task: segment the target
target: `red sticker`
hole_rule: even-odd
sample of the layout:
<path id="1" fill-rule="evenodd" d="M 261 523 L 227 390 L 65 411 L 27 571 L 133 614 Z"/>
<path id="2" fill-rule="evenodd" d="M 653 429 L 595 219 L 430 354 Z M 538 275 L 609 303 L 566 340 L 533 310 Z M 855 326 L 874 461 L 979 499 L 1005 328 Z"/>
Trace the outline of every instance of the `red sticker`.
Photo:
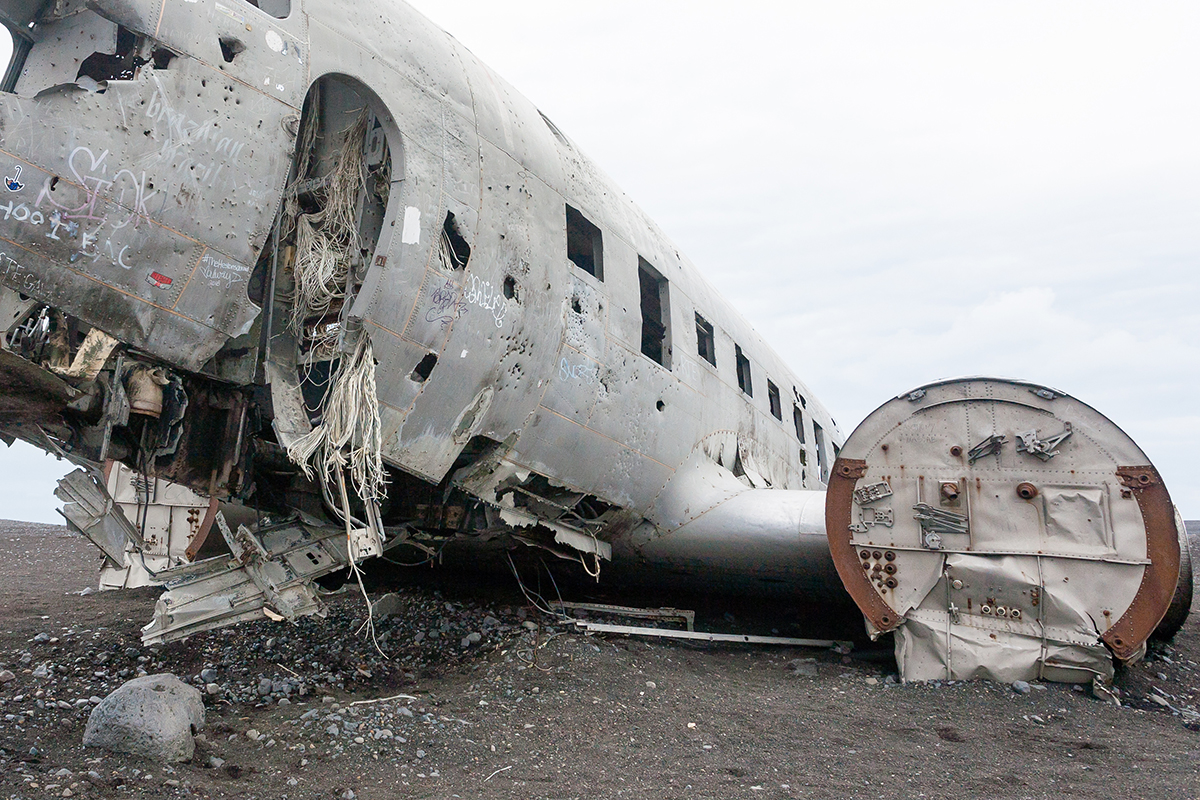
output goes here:
<path id="1" fill-rule="evenodd" d="M 157 272 L 152 272 L 146 277 L 149 284 L 159 289 L 164 289 L 169 287 L 173 283 L 172 279 Z"/>

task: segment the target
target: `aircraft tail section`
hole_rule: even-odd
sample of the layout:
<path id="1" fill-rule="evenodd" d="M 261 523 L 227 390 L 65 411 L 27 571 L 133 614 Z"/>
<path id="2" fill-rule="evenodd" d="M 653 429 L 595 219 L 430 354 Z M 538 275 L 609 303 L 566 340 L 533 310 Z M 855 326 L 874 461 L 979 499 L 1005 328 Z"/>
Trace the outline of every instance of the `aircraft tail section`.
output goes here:
<path id="1" fill-rule="evenodd" d="M 1177 615 L 1186 616 L 1191 576 L 1182 566 L 1176 514 L 1163 480 L 1137 445 L 1107 418 L 1063 392 L 1016 381 L 978 378 L 933 383 L 890 401 L 868 417 L 849 438 L 834 467 L 825 511 L 829 543 L 838 571 L 874 634 L 895 631 L 897 662 L 904 680 L 967 679 L 1076 681 L 1112 678 L 1111 654 L 1123 661 L 1137 661 L 1175 598 Z"/>

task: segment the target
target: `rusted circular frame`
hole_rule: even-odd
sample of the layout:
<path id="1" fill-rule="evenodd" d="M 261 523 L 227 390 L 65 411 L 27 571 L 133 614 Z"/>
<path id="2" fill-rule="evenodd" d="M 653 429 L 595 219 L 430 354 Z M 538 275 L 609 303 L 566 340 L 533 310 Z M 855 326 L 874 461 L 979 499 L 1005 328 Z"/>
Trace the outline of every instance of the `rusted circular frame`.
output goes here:
<path id="1" fill-rule="evenodd" d="M 886 603 L 874 588 L 867 573 L 863 570 L 857 549 L 851 542 L 852 534 L 850 530 L 852 509 L 852 497 L 857 481 L 866 473 L 867 463 L 863 460 L 840 458 L 834 464 L 826 495 L 826 533 L 834 563 L 845 587 L 859 608 L 875 628 L 883 632 L 894 630 L 904 619 Z"/>
<path id="2" fill-rule="evenodd" d="M 1172 502 L 1156 470 L 1150 465 L 1135 467 L 1118 467 L 1117 475 L 1123 485 L 1133 492 L 1142 514 L 1147 540 L 1147 554 L 1150 562 L 1145 571 L 1136 596 L 1126 611 L 1101 637 L 1119 659 L 1127 660 L 1135 656 L 1167 611 L 1175 591 L 1180 565 L 1180 554 Z M 852 495 L 858 479 L 866 473 L 867 463 L 863 460 L 839 458 L 835 463 L 827 491 L 826 506 L 826 532 L 833 560 L 845 587 L 868 621 L 881 632 L 893 630 L 903 622 L 902 617 L 881 598 L 862 569 L 857 548 L 851 544 Z"/>
<path id="3" fill-rule="evenodd" d="M 1146 527 L 1148 564 L 1134 600 L 1125 612 L 1101 637 L 1119 659 L 1127 660 L 1135 656 L 1167 612 L 1175 592 L 1180 570 L 1180 551 L 1172 501 L 1159 475 L 1152 465 L 1131 467 L 1119 467 L 1116 472 L 1119 479 L 1135 496 Z"/>

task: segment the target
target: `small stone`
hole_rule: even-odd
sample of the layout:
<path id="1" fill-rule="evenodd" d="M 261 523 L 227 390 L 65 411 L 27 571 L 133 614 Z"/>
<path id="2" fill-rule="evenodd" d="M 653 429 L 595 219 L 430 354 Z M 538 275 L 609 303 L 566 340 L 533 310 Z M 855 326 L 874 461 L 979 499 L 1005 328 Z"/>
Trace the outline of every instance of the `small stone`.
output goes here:
<path id="1" fill-rule="evenodd" d="M 336 724 L 330 724 L 326 729 L 326 733 L 332 736 L 336 736 L 341 732 Z"/>
<path id="2" fill-rule="evenodd" d="M 878 678 L 870 677 L 865 680 L 865 684 L 873 686 L 879 683 Z"/>
<path id="3" fill-rule="evenodd" d="M 286 706 L 291 704 L 290 700 L 286 697 L 279 699 L 277 705 L 282 706 Z"/>
<path id="4" fill-rule="evenodd" d="M 49 634 L 44 632 L 38 634 L 33 638 L 33 642 L 38 643 L 44 643 L 49 642 L 51 638 Z"/>
<path id="5" fill-rule="evenodd" d="M 347 788 L 341 795 L 342 800 L 355 800 L 356 796 L 355 792 L 351 789 Z"/>
<path id="6" fill-rule="evenodd" d="M 246 731 L 245 736 L 252 741 L 259 741 L 262 737 L 261 733 L 256 729 L 251 728 Z"/>
<path id="7" fill-rule="evenodd" d="M 210 668 L 205 668 L 200 673 L 200 679 L 206 683 L 211 683 L 216 682 L 219 676 L 217 670 Z"/>
<path id="8" fill-rule="evenodd" d="M 645 685 L 647 688 L 652 690 L 657 689 L 657 684 L 653 681 L 645 681 Z"/>
<path id="9" fill-rule="evenodd" d="M 819 673 L 818 667 L 814 658 L 807 658 L 805 659 L 797 659 L 789 662 L 788 668 L 795 676 L 817 677 Z"/>
<path id="10" fill-rule="evenodd" d="M 57 778 L 67 778 L 72 777 L 73 773 L 69 769 L 65 768 L 62 768 L 53 774 Z"/>
<path id="11" fill-rule="evenodd" d="M 1169 707 L 1169 702 L 1164 698 L 1156 694 L 1152 694 L 1148 696 L 1149 700 L 1163 707 Z"/>
<path id="12" fill-rule="evenodd" d="M 215 769 L 219 769 L 225 765 L 225 760 L 214 755 L 209 757 L 208 762 L 208 767 Z"/>
<path id="13" fill-rule="evenodd" d="M 5 684 L 13 681 L 16 679 L 16 675 L 11 671 L 6 669 L 4 670 L 0 670 L 0 684 Z"/>
<path id="14" fill-rule="evenodd" d="M 413 640 L 414 644 L 418 644 L 424 640 L 426 635 L 424 631 L 420 631 L 415 634 Z"/>
<path id="15" fill-rule="evenodd" d="M 392 731 L 388 729 L 379 729 L 374 733 L 374 737 L 376 740 L 387 739 L 391 739 L 395 737 Z"/>
<path id="16" fill-rule="evenodd" d="M 273 684 L 271 680 L 266 678 L 260 680 L 257 691 L 260 696 L 266 696 L 271 694 Z"/>
<path id="17" fill-rule="evenodd" d="M 416 754 L 417 758 L 423 759 L 427 756 L 426 752 L 422 749 L 417 749 Z"/>
<path id="18" fill-rule="evenodd" d="M 413 717 L 414 715 L 413 711 L 406 706 L 403 706 L 398 709 L 398 713 L 406 717 Z"/>
<path id="19" fill-rule="evenodd" d="M 32 677 L 40 679 L 49 677 L 51 668 L 50 662 L 45 662 L 36 667 L 32 672 Z"/>
<path id="20" fill-rule="evenodd" d="M 308 720 L 315 719 L 319 715 L 319 711 L 316 709 L 312 709 L 301 715 L 300 720 Z"/>
<path id="21" fill-rule="evenodd" d="M 210 682 L 206 685 L 205 690 L 208 695 L 212 696 L 217 695 L 222 693 L 222 688 L 219 684 Z"/>
<path id="22" fill-rule="evenodd" d="M 299 781 L 294 777 L 289 777 L 286 782 L 288 786 L 294 786 L 298 785 Z"/>
<path id="23" fill-rule="evenodd" d="M 1027 682 L 1020 680 L 1012 682 L 1011 687 L 1014 692 L 1024 695 L 1031 693 L 1031 685 Z"/>

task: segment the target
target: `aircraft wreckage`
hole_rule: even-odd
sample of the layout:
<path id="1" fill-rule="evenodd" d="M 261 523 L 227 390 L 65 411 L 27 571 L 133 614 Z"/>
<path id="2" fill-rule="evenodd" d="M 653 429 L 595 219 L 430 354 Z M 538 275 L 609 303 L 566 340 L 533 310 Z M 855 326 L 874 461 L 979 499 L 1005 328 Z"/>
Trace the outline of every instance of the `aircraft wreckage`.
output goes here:
<path id="1" fill-rule="evenodd" d="M 322 610 L 314 579 L 398 547 L 434 551 L 448 539 L 546 548 L 594 575 L 619 564 L 749 591 L 768 586 L 800 596 L 853 597 L 872 633 L 893 632 L 902 677 L 1080 680 L 1111 676 L 1114 660 L 1137 659 L 1151 633 L 1173 634 L 1190 607 L 1191 569 L 1182 528 L 1162 480 L 1143 452 L 1108 419 L 1062 391 L 1010 380 L 962 379 L 927 385 L 886 402 L 846 440 L 813 394 L 647 218 L 536 108 L 453 39 L 398 0 L 351 4 L 317 0 L 0 0 L 0 15 L 15 41 L 0 100 L 0 330 L 0 434 L 30 442 L 79 466 L 58 488 L 67 520 L 106 554 L 103 586 L 165 585 L 144 641 L 159 642 L 262 615 L 284 620 Z"/>

